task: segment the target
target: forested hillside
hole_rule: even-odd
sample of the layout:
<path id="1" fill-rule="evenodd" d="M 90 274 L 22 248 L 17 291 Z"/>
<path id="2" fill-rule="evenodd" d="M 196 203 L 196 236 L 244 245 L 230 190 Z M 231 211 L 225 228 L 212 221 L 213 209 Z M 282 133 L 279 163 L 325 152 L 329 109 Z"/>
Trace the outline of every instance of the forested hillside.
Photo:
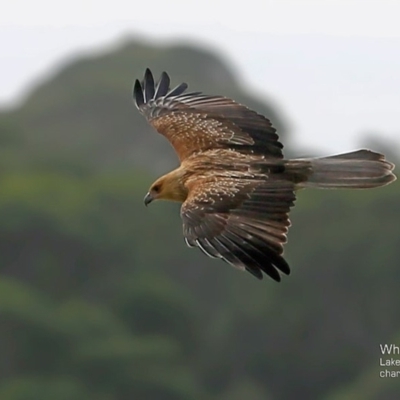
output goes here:
<path id="1" fill-rule="evenodd" d="M 400 208 L 399 183 L 369 191 L 301 191 L 291 216 L 293 223 L 285 253 L 293 272 L 279 284 L 267 279 L 260 281 L 185 246 L 182 236 L 178 205 L 159 202 L 144 209 L 143 196 L 156 175 L 178 164 L 167 142 L 149 128 L 133 106 L 131 91 L 134 78 L 141 77 L 146 66 L 158 73 L 166 69 L 176 84 L 187 80 L 191 89 L 231 96 L 269 116 L 286 143 L 290 141 L 283 119 L 273 107 L 253 97 L 221 58 L 206 51 L 185 46 L 155 47 L 133 41 L 105 54 L 78 57 L 36 88 L 18 109 L 0 114 L 0 391 L 0 400 L 126 400 L 137 399 L 284 400 L 288 399 L 367 400 L 395 399 L 400 391 L 399 379 L 379 378 L 380 343 L 400 343 Z"/>

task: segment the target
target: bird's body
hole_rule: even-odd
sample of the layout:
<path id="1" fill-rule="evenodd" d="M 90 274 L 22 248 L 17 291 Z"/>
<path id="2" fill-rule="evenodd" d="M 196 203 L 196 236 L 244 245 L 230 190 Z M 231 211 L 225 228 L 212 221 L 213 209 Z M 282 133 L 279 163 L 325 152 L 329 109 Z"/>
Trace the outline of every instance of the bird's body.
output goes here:
<path id="1" fill-rule="evenodd" d="M 268 119 L 229 99 L 218 96 L 207 96 L 200 93 L 184 93 L 188 85 L 182 84 L 170 92 L 168 75 L 164 72 L 156 86 L 151 71 L 147 70 L 143 82 L 136 81 L 133 91 L 137 106 L 155 129 L 169 140 L 180 158 L 180 166 L 154 182 L 145 198 L 146 205 L 156 199 L 161 199 L 182 202 L 181 214 L 185 241 L 190 246 L 199 248 L 210 257 L 219 258 L 238 268 L 246 270 L 261 279 L 263 272 L 279 282 L 281 272 L 288 274 L 291 270 L 282 255 L 287 232 L 290 224 L 288 214 L 295 201 L 295 190 L 306 187 L 333 188 L 371 188 L 385 185 L 396 179 L 392 171 L 395 166 L 385 160 L 383 155 L 365 150 L 323 158 L 284 160 L 282 150 L 283 146 L 278 140 L 278 135 Z"/>

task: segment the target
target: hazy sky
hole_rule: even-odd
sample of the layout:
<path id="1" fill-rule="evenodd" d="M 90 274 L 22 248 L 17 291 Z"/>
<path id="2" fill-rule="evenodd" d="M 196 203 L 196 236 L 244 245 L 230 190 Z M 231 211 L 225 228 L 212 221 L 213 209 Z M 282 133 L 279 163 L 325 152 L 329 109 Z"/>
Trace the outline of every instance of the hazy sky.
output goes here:
<path id="1" fill-rule="evenodd" d="M 3 6 L 0 15 L 0 104 L 5 107 L 22 98 L 32 83 L 47 76 L 61 63 L 78 53 L 101 50 L 106 46 L 111 46 L 123 37 L 140 35 L 145 39 L 170 41 L 176 39 L 199 43 L 214 50 L 227 58 L 243 82 L 262 97 L 273 99 L 282 113 L 290 122 L 290 131 L 301 148 L 318 148 L 327 153 L 346 151 L 358 147 L 360 134 L 377 131 L 381 137 L 400 148 L 400 0 L 359 0 L 333 1 L 267 0 L 235 2 L 226 0 L 201 1 L 175 0 L 117 0 L 107 3 L 73 0 L 56 2 L 43 0 L 29 1 L 14 0 Z"/>

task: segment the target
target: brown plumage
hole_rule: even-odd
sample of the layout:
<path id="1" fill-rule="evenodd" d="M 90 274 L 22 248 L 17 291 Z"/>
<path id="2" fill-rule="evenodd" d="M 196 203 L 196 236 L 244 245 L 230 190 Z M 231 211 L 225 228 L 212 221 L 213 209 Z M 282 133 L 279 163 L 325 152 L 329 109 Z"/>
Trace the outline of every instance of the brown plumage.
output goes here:
<path id="1" fill-rule="evenodd" d="M 156 86 L 151 72 L 147 68 L 142 84 L 137 80 L 134 86 L 134 99 L 139 110 L 156 130 L 167 138 L 174 148 L 182 164 L 177 169 L 165 175 L 154 182 L 145 198 L 146 205 L 157 198 L 182 202 L 181 213 L 185 241 L 191 247 L 198 247 L 210 257 L 219 258 L 240 269 L 248 271 L 261 280 L 264 272 L 276 281 L 281 281 L 280 273 L 289 274 L 290 269 L 282 254 L 287 232 L 290 225 L 288 214 L 295 201 L 295 190 L 306 187 L 329 188 L 371 188 L 385 185 L 397 179 L 392 172 L 394 165 L 385 160 L 383 155 L 366 150 L 322 158 L 285 160 L 276 131 L 267 118 L 225 97 L 204 95 L 200 93 L 186 93 L 187 85 L 183 83 L 170 91 L 168 75 L 164 72 Z"/>

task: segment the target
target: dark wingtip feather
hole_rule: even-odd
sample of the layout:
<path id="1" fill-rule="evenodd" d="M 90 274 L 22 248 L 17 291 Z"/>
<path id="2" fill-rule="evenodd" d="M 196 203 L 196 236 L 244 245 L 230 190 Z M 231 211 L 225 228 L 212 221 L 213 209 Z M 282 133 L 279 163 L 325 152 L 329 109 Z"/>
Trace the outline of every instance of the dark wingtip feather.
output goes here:
<path id="1" fill-rule="evenodd" d="M 139 109 L 144 103 L 144 98 L 143 93 L 142 86 L 139 80 L 137 78 L 134 85 L 133 95 L 136 105 Z"/>
<path id="2" fill-rule="evenodd" d="M 270 256 L 276 268 L 277 268 L 283 273 L 287 275 L 289 275 L 291 271 L 289 264 L 286 261 L 282 256 L 275 254 L 272 252 Z"/>
<path id="3" fill-rule="evenodd" d="M 170 97 L 177 96 L 183 93 L 188 87 L 189 86 L 185 83 L 182 83 L 176 87 L 168 93 L 166 97 Z"/>
<path id="4" fill-rule="evenodd" d="M 245 269 L 252 275 L 258 279 L 261 280 L 263 279 L 263 275 L 260 269 L 259 268 L 255 268 L 247 267 L 246 265 Z"/>
<path id="5" fill-rule="evenodd" d="M 261 255 L 257 252 L 253 252 L 249 253 L 252 258 L 257 261 L 256 265 L 247 265 L 246 270 L 254 275 L 258 278 L 262 271 L 271 278 L 277 282 L 281 282 L 281 275 L 279 272 L 289 275 L 290 273 L 290 268 L 288 264 L 284 258 L 277 254 L 276 254 L 268 248 L 264 248 L 263 251 L 264 255 Z M 254 269 L 259 271 L 252 271 Z"/>
<path id="6" fill-rule="evenodd" d="M 167 73 L 165 71 L 161 73 L 160 79 L 157 85 L 155 93 L 154 98 L 158 98 L 166 95 L 168 92 L 170 84 L 170 79 Z"/>
<path id="7" fill-rule="evenodd" d="M 143 86 L 144 92 L 144 99 L 146 103 L 154 97 L 155 92 L 155 88 L 154 79 L 152 74 L 149 68 L 147 68 L 145 72 L 144 79 L 144 88 Z"/>
<path id="8" fill-rule="evenodd" d="M 136 104 L 138 108 L 145 104 L 147 104 L 150 100 L 165 97 L 165 98 L 177 96 L 182 94 L 188 87 L 187 83 L 182 83 L 169 92 L 170 78 L 168 74 L 165 71 L 163 71 L 156 86 L 153 75 L 150 69 L 148 67 L 145 71 L 144 77 L 142 81 L 136 80 L 134 87 L 133 94 Z"/>

